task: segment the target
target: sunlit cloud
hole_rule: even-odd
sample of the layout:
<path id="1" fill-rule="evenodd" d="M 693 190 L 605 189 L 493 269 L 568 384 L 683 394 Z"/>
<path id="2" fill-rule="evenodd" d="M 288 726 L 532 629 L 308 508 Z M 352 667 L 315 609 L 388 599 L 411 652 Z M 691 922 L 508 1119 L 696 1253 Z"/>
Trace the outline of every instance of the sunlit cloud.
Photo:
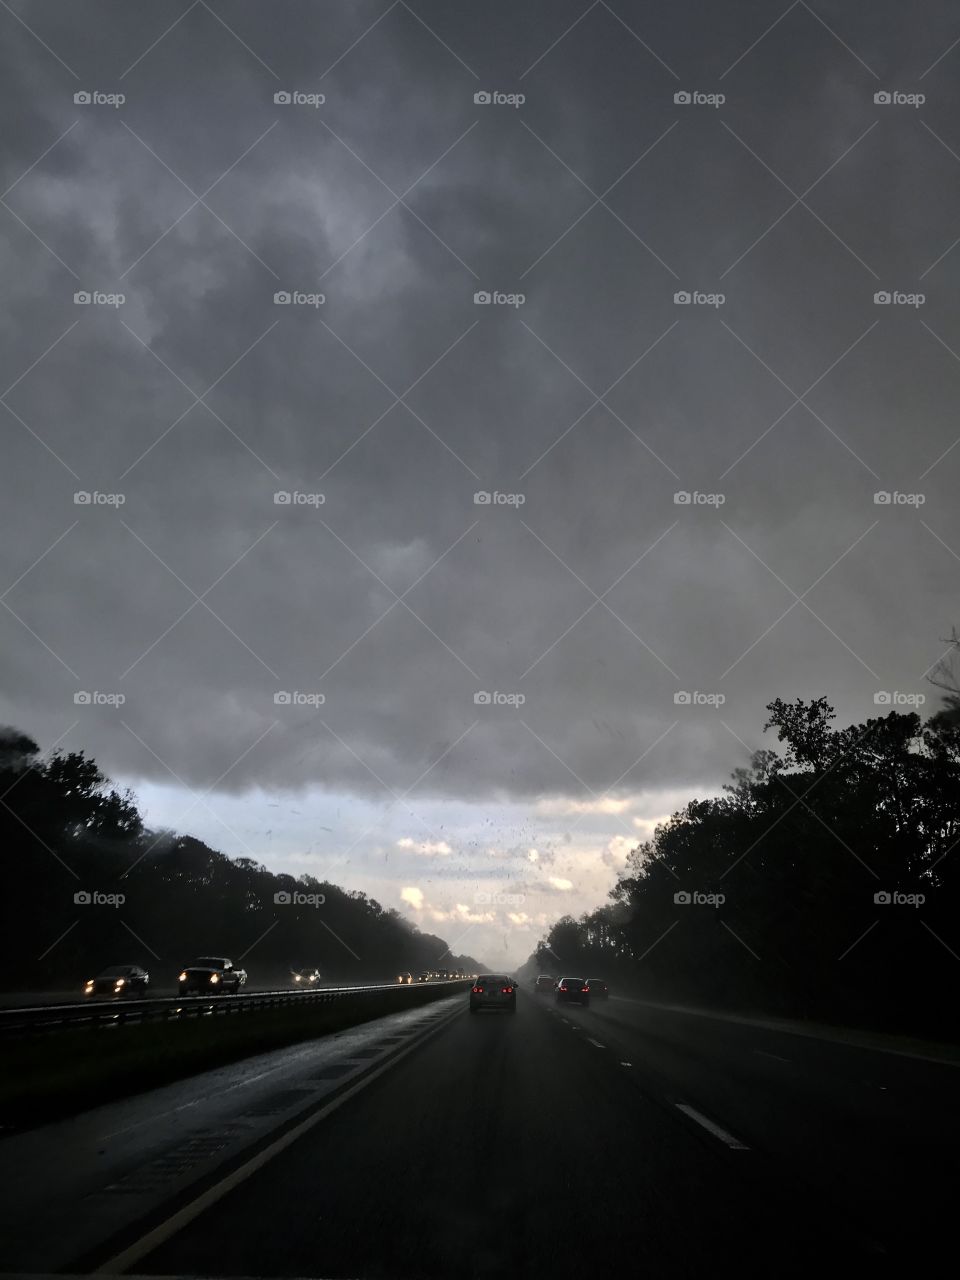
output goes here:
<path id="1" fill-rule="evenodd" d="M 452 847 L 445 841 L 415 841 L 408 836 L 397 840 L 397 848 L 423 855 L 448 855 L 452 853 Z"/>

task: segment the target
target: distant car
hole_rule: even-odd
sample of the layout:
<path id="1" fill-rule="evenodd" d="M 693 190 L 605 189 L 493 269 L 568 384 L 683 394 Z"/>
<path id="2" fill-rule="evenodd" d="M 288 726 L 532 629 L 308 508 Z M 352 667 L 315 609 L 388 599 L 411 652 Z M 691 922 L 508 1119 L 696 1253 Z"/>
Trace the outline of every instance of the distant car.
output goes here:
<path id="1" fill-rule="evenodd" d="M 411 984 L 413 980 L 410 972 L 404 972 L 399 974 L 397 980 L 399 984 L 406 985 Z"/>
<path id="2" fill-rule="evenodd" d="M 424 983 L 430 981 L 431 975 L 427 972 L 421 972 L 417 977 L 416 981 L 419 983 Z"/>
<path id="3" fill-rule="evenodd" d="M 191 994 L 237 994 L 240 988 L 247 981 L 247 974 L 244 969 L 235 967 L 230 959 L 219 957 L 200 957 L 180 971 L 178 978 L 178 990 L 180 995 Z"/>
<path id="4" fill-rule="evenodd" d="M 516 987 L 508 976 L 500 974 L 481 974 L 476 978 L 469 995 L 470 1014 L 475 1014 L 484 1009 L 505 1011 L 512 1014 L 516 1014 Z"/>
<path id="5" fill-rule="evenodd" d="M 534 992 L 537 994 L 546 994 L 554 991 L 557 981 L 552 975 L 539 975 L 536 980 L 534 986 Z"/>
<path id="6" fill-rule="evenodd" d="M 291 978 L 294 985 L 298 989 L 305 989 L 311 987 L 319 987 L 322 981 L 320 971 L 316 968 L 306 968 L 292 971 Z"/>
<path id="7" fill-rule="evenodd" d="M 590 996 L 594 998 L 609 999 L 609 988 L 606 982 L 597 978 L 588 978 L 587 983 L 589 990 Z"/>
<path id="8" fill-rule="evenodd" d="M 590 986 L 585 978 L 564 977 L 558 980 L 556 988 L 556 1004 L 577 1003 L 588 1007 L 590 998 Z"/>
<path id="9" fill-rule="evenodd" d="M 83 994 L 88 997 L 99 996 L 121 997 L 142 996 L 146 993 L 149 983 L 149 976 L 146 970 L 137 965 L 119 965 L 106 968 L 95 977 L 86 981 Z"/>

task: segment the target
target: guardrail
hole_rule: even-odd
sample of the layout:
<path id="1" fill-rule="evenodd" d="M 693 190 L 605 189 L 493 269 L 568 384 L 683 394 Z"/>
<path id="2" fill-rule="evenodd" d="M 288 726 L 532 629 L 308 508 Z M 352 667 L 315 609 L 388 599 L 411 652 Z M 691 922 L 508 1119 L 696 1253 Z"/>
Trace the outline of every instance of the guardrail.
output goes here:
<path id="1" fill-rule="evenodd" d="M 171 1022 L 208 1016 L 225 1016 L 257 1012 L 265 1009 L 334 1003 L 346 1000 L 363 1001 L 395 991 L 397 1007 L 402 1007 L 403 993 L 441 988 L 455 990 L 467 987 L 470 980 L 455 979 L 413 984 L 395 983 L 318 989 L 305 991 L 289 990 L 210 995 L 195 995 L 127 1000 L 110 997 L 89 997 L 82 1002 L 58 1005 L 0 1009 L 0 1036 L 63 1031 L 67 1029 L 86 1027 L 93 1030 L 159 1020 Z"/>

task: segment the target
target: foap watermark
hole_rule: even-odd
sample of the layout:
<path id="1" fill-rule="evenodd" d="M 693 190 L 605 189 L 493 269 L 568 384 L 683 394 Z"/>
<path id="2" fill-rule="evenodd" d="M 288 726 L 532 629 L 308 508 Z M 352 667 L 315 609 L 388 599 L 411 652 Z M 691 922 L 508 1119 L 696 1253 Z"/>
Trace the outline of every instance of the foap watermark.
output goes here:
<path id="1" fill-rule="evenodd" d="M 726 296 L 722 293 L 711 293 L 694 290 L 693 291 L 682 290 L 674 292 L 673 299 L 675 305 L 688 305 L 711 306 L 716 309 L 725 304 Z"/>
<path id="2" fill-rule="evenodd" d="M 317 708 L 324 705 L 326 700 L 325 694 L 318 692 L 284 691 L 276 691 L 273 696 L 274 704 L 278 706 L 306 706 Z"/>
<path id="3" fill-rule="evenodd" d="M 925 504 L 926 496 L 922 493 L 905 493 L 898 491 L 876 491 L 873 496 L 873 504 L 878 505 L 909 506 L 919 507 Z"/>
<path id="4" fill-rule="evenodd" d="M 520 707 L 526 703 L 526 695 L 519 693 L 509 693 L 497 691 L 476 691 L 473 696 L 474 705 L 486 705 Z"/>
<path id="5" fill-rule="evenodd" d="M 108 506 L 119 507 L 125 504 L 126 496 L 122 493 L 105 493 L 98 491 L 74 491 L 73 500 L 74 505 Z"/>
<path id="6" fill-rule="evenodd" d="M 475 105 L 504 105 L 518 108 L 526 102 L 526 96 L 521 93 L 506 93 L 495 90 L 483 90 L 474 92 L 473 101 Z"/>
<path id="7" fill-rule="evenodd" d="M 73 94 L 73 101 L 75 105 L 109 106 L 117 109 L 126 102 L 126 96 L 122 93 L 109 93 L 93 90 L 95 91 L 78 91 Z"/>
<path id="8" fill-rule="evenodd" d="M 874 704 L 878 706 L 898 706 L 919 707 L 925 705 L 927 699 L 925 694 L 899 691 L 888 691 L 882 690 L 874 693 L 873 698 Z"/>
<path id="9" fill-rule="evenodd" d="M 325 895 L 321 893 L 305 892 L 297 890 L 290 891 L 282 890 L 274 893 L 273 900 L 275 905 L 309 906 L 317 908 L 325 904 Z"/>
<path id="10" fill-rule="evenodd" d="M 905 893 L 894 889 L 894 891 L 878 891 L 873 894 L 873 901 L 875 905 L 903 905 L 917 907 L 925 903 L 927 897 L 922 893 Z"/>
<path id="11" fill-rule="evenodd" d="M 674 704 L 680 706 L 705 706 L 720 707 L 726 703 L 726 695 L 719 693 L 713 693 L 698 691 L 681 691 L 674 692 L 673 699 Z"/>
<path id="12" fill-rule="evenodd" d="M 526 298 L 523 293 L 511 293 L 495 290 L 491 291 L 479 290 L 473 294 L 474 305 L 489 305 L 510 306 L 516 309 L 524 305 Z"/>
<path id="13" fill-rule="evenodd" d="M 123 905 L 126 901 L 126 896 L 121 893 L 107 893 L 97 890 L 78 890 L 73 895 L 73 902 L 77 905 L 89 905 L 118 907 Z"/>
<path id="14" fill-rule="evenodd" d="M 875 305 L 907 306 L 917 308 L 924 305 L 926 301 L 926 295 L 922 293 L 907 292 L 896 290 L 881 290 L 874 293 L 873 300 Z"/>
<path id="15" fill-rule="evenodd" d="M 321 493 L 295 491 L 276 491 L 273 496 L 274 505 L 307 506 L 318 507 L 325 504 L 325 495 Z"/>
<path id="16" fill-rule="evenodd" d="M 95 290 L 91 291 L 82 290 L 74 292 L 73 301 L 75 305 L 107 306 L 117 308 L 125 304 L 126 298 L 123 293 L 111 293 Z"/>
<path id="17" fill-rule="evenodd" d="M 496 905 L 519 906 L 525 901 L 525 895 L 518 893 L 508 893 L 484 891 L 478 891 L 474 896 L 475 905 Z"/>
<path id="18" fill-rule="evenodd" d="M 695 890 L 679 890 L 674 893 L 673 900 L 675 905 L 701 905 L 719 907 L 725 903 L 727 897 L 722 893 L 718 893 Z"/>
<path id="19" fill-rule="evenodd" d="M 323 93 L 311 92 L 306 92 L 298 90 L 278 91 L 273 94 L 273 101 L 275 105 L 309 106 L 315 109 L 325 104 L 326 98 Z"/>
<path id="20" fill-rule="evenodd" d="M 126 701 L 126 695 L 122 693 L 117 693 L 101 691 L 90 691 L 82 690 L 74 692 L 73 699 L 74 704 L 80 706 L 104 706 L 119 707 L 124 705 Z"/>
<path id="21" fill-rule="evenodd" d="M 473 496 L 474 505 L 511 506 L 518 508 L 525 504 L 526 499 L 523 493 L 508 493 L 497 491 L 476 491 Z"/>
<path id="22" fill-rule="evenodd" d="M 282 290 L 274 292 L 273 299 L 275 305 L 312 307 L 316 309 L 324 305 L 326 301 L 325 294 L 318 292 L 308 292 L 296 290 L 289 291 Z"/>
<path id="23" fill-rule="evenodd" d="M 681 91 L 674 92 L 673 101 L 675 105 L 709 106 L 717 109 L 726 102 L 726 96 L 722 93 L 707 93 L 700 91 Z"/>
<path id="24" fill-rule="evenodd" d="M 874 105 L 900 105 L 918 108 L 926 102 L 926 96 L 922 93 L 910 93 L 894 90 L 883 90 L 874 92 L 873 99 Z"/>
<path id="25" fill-rule="evenodd" d="M 725 504 L 726 499 L 723 493 L 705 493 L 698 491 L 676 491 L 673 496 L 674 505 L 710 506 L 719 507 Z"/>

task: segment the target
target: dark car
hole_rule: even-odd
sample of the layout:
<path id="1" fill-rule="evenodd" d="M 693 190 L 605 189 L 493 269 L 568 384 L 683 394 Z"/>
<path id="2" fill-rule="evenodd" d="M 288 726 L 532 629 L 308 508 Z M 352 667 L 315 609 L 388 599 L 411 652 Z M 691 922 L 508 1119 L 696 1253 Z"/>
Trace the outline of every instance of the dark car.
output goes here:
<path id="1" fill-rule="evenodd" d="M 586 978 L 562 977 L 558 982 L 556 988 L 556 1004 L 569 1003 L 579 1003 L 585 1006 L 589 1006 L 590 988 Z"/>
<path id="2" fill-rule="evenodd" d="M 95 977 L 88 980 L 84 987 L 84 996 L 102 996 L 121 997 L 142 996 L 146 993 L 149 983 L 149 976 L 146 970 L 136 965 L 117 965 L 104 969 Z"/>
<path id="3" fill-rule="evenodd" d="M 547 994 L 554 991 L 557 979 L 550 975 L 541 975 L 537 977 L 534 986 L 534 992 L 537 994 Z"/>
<path id="4" fill-rule="evenodd" d="M 314 988 L 318 988 L 322 983 L 322 978 L 319 970 L 314 967 L 302 968 L 304 969 L 293 970 L 291 974 L 291 979 L 295 988 L 299 990 Z"/>
<path id="5" fill-rule="evenodd" d="M 590 996 L 594 998 L 609 999 L 609 988 L 607 984 L 604 980 L 597 978 L 588 978 L 587 981 L 590 991 Z"/>
<path id="6" fill-rule="evenodd" d="M 484 1009 L 504 1011 L 512 1014 L 516 1014 L 516 987 L 508 976 L 500 974 L 480 974 L 476 979 L 470 991 L 469 1000 L 470 1013 L 475 1014 Z"/>
<path id="7" fill-rule="evenodd" d="M 200 957 L 180 971 L 178 978 L 178 986 L 179 994 L 236 994 L 247 979 L 246 970 L 235 967 L 230 959 L 219 957 Z"/>

